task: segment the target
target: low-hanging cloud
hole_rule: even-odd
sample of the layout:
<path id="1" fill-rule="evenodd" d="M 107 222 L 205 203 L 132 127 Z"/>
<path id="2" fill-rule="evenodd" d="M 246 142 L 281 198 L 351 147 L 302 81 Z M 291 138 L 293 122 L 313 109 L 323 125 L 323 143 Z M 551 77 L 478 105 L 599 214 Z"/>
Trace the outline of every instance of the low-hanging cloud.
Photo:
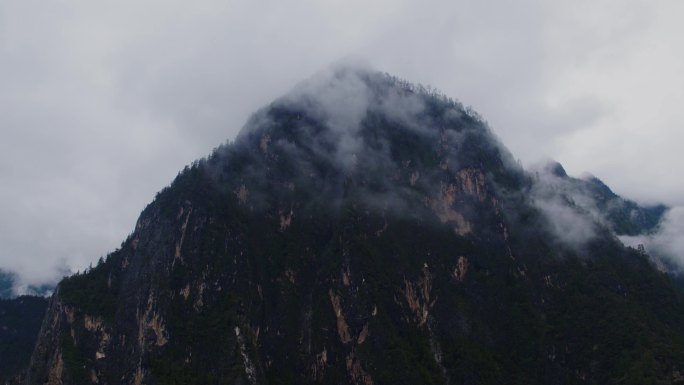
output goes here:
<path id="1" fill-rule="evenodd" d="M 533 171 L 534 177 L 530 192 L 530 196 L 536 207 L 540 209 L 550 224 L 553 234 L 562 242 L 568 246 L 575 247 L 581 247 L 596 236 L 596 225 L 606 223 L 596 205 L 596 202 L 585 192 L 578 189 L 575 183 L 565 176 L 556 175 L 550 167 L 537 166 Z"/>
<path id="2" fill-rule="evenodd" d="M 428 209 L 429 198 L 439 193 L 439 187 L 451 175 L 445 170 L 460 170 L 460 150 L 468 135 L 478 136 L 473 146 L 498 147 L 498 143 L 483 123 L 478 121 L 458 103 L 432 90 L 365 67 L 344 63 L 322 72 L 300 84 L 292 91 L 255 115 L 236 141 L 237 148 L 224 148 L 228 157 L 231 151 L 242 151 L 246 148 L 258 149 L 258 156 L 252 163 L 267 162 L 260 168 L 252 168 L 236 176 L 242 180 L 255 181 L 255 185 L 285 186 L 293 192 L 303 186 L 306 194 L 315 185 L 316 195 L 311 197 L 310 205 L 336 207 L 345 200 L 347 189 L 353 193 L 352 201 L 381 212 L 404 216 L 420 216 Z M 272 183 L 263 174 L 281 166 Z M 425 166 L 424 161 L 432 164 L 435 154 L 443 167 Z M 213 176 L 222 173 L 210 167 Z M 222 176 L 221 180 L 230 180 L 231 174 Z M 283 162 L 278 165 L 267 163 L 275 161 Z"/>
<path id="3" fill-rule="evenodd" d="M 335 136 L 328 141 L 338 144 L 335 148 L 337 160 L 343 163 L 346 168 L 353 167 L 356 161 L 355 154 L 360 151 L 362 144 L 358 135 L 362 121 L 365 117 L 371 104 L 372 95 L 366 84 L 354 70 L 343 70 L 340 63 L 338 66 L 334 66 L 301 83 L 281 101 L 286 104 L 291 103 L 299 104 L 305 103 L 306 112 L 312 114 L 312 118 L 322 122 L 330 128 L 329 134 Z"/>
<path id="4" fill-rule="evenodd" d="M 565 244 L 574 247 L 580 247 L 597 235 L 597 226 L 611 229 L 625 245 L 636 248 L 641 244 L 646 250 L 664 270 L 675 271 L 684 271 L 684 241 L 681 236 L 684 232 L 684 207 L 664 208 L 638 206 L 633 202 L 614 195 L 595 177 L 588 175 L 581 179 L 573 178 L 566 175 L 561 165 L 554 162 L 539 164 L 532 169 L 533 181 L 530 191 L 530 195 L 535 205 L 545 216 L 555 236 Z M 636 235 L 622 234 L 611 219 L 611 214 L 620 216 L 617 221 L 632 221 L 636 226 L 624 228 L 621 230 L 638 231 Z M 651 227 L 650 220 L 643 220 L 648 210 L 659 212 L 666 210 L 658 222 Z"/>
<path id="5" fill-rule="evenodd" d="M 648 254 L 665 263 L 679 273 L 684 272 L 684 237 L 681 236 L 684 234 L 684 207 L 675 207 L 668 210 L 655 233 L 635 236 L 621 236 L 620 239 L 626 245 L 633 247 L 637 247 L 642 244 Z"/>

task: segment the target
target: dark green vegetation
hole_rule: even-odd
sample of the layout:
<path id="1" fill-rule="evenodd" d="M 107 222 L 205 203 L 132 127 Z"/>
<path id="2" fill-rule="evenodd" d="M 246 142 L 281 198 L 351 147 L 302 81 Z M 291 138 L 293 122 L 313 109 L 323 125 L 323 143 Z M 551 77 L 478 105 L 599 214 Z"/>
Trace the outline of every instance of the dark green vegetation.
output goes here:
<path id="1" fill-rule="evenodd" d="M 48 300 L 42 297 L 26 296 L 22 296 L 12 299 L 0 299 L 0 383 L 3 383 L 18 374 L 27 364 L 33 349 L 39 329 L 45 313 Z"/>
<path id="2" fill-rule="evenodd" d="M 60 282 L 60 295 L 63 300 L 68 303 L 78 304 L 80 309 L 85 313 L 97 315 L 102 317 L 109 322 L 112 318 L 116 310 L 116 304 L 119 285 L 116 281 L 117 276 L 114 276 L 102 267 L 104 261 L 101 259 L 97 266 L 85 272 L 66 277 Z"/>
<path id="3" fill-rule="evenodd" d="M 536 179 L 520 168 L 479 117 L 452 100 L 381 74 L 344 70 L 316 79 L 256 114 L 234 143 L 220 147 L 211 156 L 186 168 L 142 213 L 134 231 L 119 249 L 88 272 L 62 280 L 50 306 L 49 324 L 42 332 L 27 375 L 28 383 L 64 383 L 227 384 L 665 384 L 681 382 L 684 371 L 684 301 L 669 276 L 654 269 L 644 254 L 620 245 L 613 227 L 597 224 L 596 234 L 580 246 L 560 242 L 551 230 L 550 221 L 528 196 Z M 660 213 L 638 225 L 646 228 Z"/>

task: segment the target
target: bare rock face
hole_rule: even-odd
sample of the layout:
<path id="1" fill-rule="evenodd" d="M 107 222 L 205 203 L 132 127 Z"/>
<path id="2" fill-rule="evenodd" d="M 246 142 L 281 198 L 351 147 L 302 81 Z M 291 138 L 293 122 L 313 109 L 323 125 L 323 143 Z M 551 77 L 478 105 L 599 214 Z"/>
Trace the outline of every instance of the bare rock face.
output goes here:
<path id="1" fill-rule="evenodd" d="M 476 114 L 444 96 L 379 73 L 342 68 L 308 81 L 255 115 L 235 141 L 187 168 L 143 211 L 131 236 L 99 266 L 61 282 L 51 301 L 26 377 L 27 384 L 330 384 L 609 383 L 643 364 L 642 357 L 659 357 L 652 378 L 673 380 L 682 370 L 684 331 L 681 299 L 662 274 L 652 268 L 643 255 L 622 246 L 607 229 L 579 250 L 556 241 L 546 219 L 526 195 L 535 181 L 517 165 Z M 614 320 L 623 320 L 622 328 L 608 328 Z"/>

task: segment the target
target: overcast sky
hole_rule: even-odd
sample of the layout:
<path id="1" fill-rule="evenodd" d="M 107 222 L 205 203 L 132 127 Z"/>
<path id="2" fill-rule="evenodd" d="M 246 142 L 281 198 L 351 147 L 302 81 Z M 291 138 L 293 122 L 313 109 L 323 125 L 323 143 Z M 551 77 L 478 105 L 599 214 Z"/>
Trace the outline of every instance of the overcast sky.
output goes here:
<path id="1" fill-rule="evenodd" d="M 408 80 L 435 87 L 479 111 L 514 155 L 526 165 L 547 157 L 561 161 L 571 175 L 589 172 L 603 179 L 620 194 L 644 202 L 684 205 L 684 162 L 680 161 L 684 110 L 684 2 L 651 0 L 495 1 L 276 0 L 178 1 L 62 1 L 7 0 L 0 2 L 0 266 L 19 273 L 23 284 L 53 280 L 61 268 L 81 269 L 116 248 L 132 230 L 139 212 L 186 164 L 209 153 L 212 148 L 234 137 L 251 112 L 291 89 L 296 83 L 339 60 L 351 57 Z"/>

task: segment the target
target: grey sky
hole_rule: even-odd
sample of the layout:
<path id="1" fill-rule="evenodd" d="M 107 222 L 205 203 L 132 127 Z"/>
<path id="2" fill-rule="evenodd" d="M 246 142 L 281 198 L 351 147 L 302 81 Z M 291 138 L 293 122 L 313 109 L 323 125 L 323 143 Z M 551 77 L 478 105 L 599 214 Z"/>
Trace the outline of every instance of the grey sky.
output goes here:
<path id="1" fill-rule="evenodd" d="M 621 194 L 642 201 L 684 205 L 683 163 L 679 160 L 684 118 L 684 2 L 651 0 L 497 1 L 333 1 L 245 0 L 189 2 L 177 1 L 120 1 L 112 2 L 7 0 L 0 5 L 0 267 L 18 272 L 24 284 L 52 280 L 64 266 L 79 270 L 116 247 L 132 229 L 140 209 L 188 163 L 235 136 L 251 112 L 291 89 L 295 84 L 336 61 L 348 57 L 360 58 L 380 70 L 437 88 L 479 111 L 511 151 L 526 164 L 548 157 L 561 161 L 571 175 L 590 171 Z"/>

